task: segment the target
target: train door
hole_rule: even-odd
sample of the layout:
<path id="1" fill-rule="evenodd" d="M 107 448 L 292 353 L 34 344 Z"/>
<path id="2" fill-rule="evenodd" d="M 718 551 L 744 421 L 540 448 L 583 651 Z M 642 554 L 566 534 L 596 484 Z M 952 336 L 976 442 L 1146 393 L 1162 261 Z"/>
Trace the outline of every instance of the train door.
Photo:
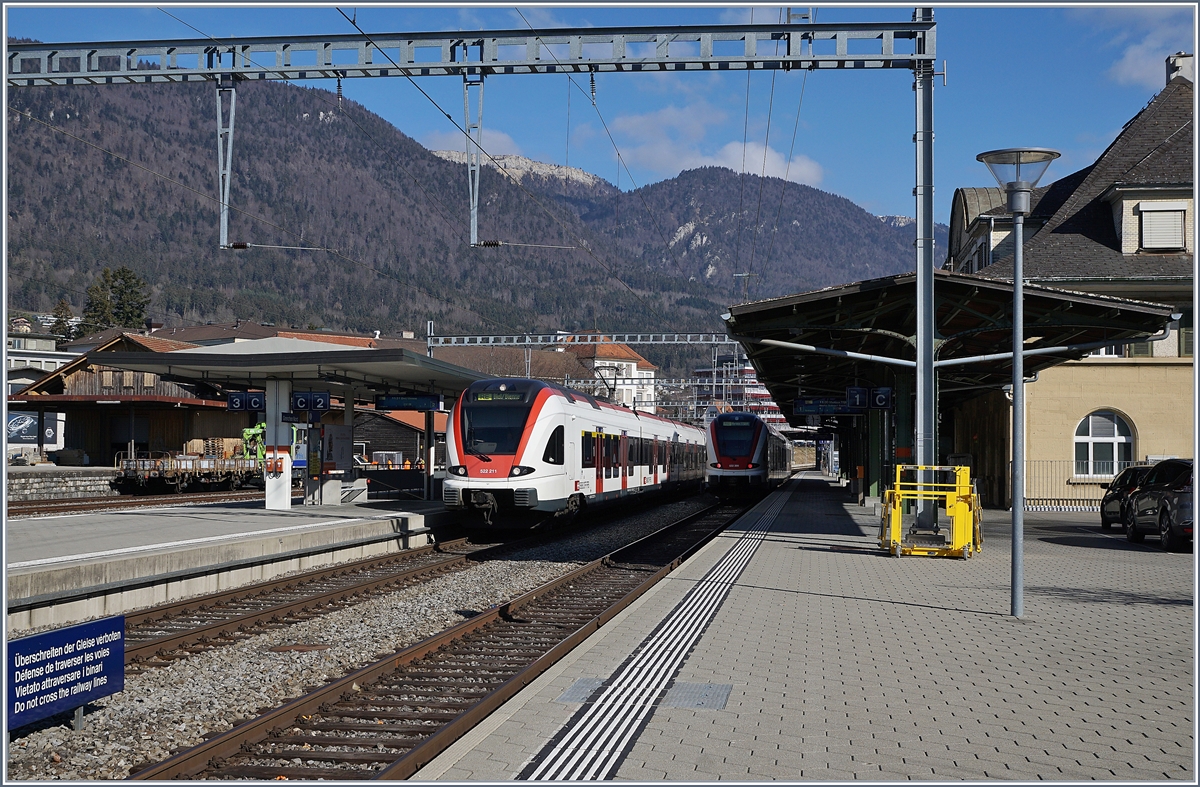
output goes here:
<path id="1" fill-rule="evenodd" d="M 630 438 L 628 433 L 622 432 L 620 435 L 620 451 L 617 456 L 617 460 L 620 464 L 620 488 L 625 489 L 629 489 L 629 482 L 630 470 L 629 466 L 630 456 Z"/>

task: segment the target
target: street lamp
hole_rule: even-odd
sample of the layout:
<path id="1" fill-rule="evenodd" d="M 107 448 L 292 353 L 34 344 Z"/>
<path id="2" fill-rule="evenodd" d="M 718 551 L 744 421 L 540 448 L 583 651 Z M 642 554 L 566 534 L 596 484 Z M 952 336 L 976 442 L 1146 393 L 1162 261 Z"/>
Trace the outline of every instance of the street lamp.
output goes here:
<path id="1" fill-rule="evenodd" d="M 1013 282 L 1013 353 L 1012 388 L 1013 402 L 1011 490 L 1012 494 L 1012 534 L 1011 615 L 1020 618 L 1024 615 L 1023 591 L 1024 438 L 1023 299 L 1023 219 L 1030 210 L 1031 193 L 1051 162 L 1060 156 L 1059 152 L 1043 148 L 1011 148 L 980 153 L 976 159 L 985 164 L 998 183 L 1007 193 L 1008 211 L 1013 217 L 1014 255 Z"/>

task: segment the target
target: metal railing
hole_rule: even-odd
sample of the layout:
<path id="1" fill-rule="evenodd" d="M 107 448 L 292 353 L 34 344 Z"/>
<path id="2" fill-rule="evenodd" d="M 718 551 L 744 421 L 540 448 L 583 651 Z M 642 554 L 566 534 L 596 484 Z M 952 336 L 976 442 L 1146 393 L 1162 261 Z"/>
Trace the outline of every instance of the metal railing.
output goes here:
<path id="1" fill-rule="evenodd" d="M 1144 461 L 1084 461 L 1068 460 L 1030 460 L 1025 462 L 1025 492 L 1026 510 L 1037 511 L 1099 511 L 1100 503 L 1106 491 L 1105 485 L 1128 466 L 1149 464 Z"/>

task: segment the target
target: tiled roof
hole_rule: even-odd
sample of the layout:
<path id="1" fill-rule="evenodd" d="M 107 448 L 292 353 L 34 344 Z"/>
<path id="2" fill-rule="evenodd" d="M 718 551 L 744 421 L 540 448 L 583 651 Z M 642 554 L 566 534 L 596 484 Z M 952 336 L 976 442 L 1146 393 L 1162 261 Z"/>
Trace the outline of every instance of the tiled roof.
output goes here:
<path id="1" fill-rule="evenodd" d="M 146 336 L 138 334 L 124 334 L 125 339 L 151 352 L 168 352 L 195 347 L 198 346 L 188 342 L 164 338 L 154 335 Z M 105 349 L 101 347 L 96 349 Z"/>
<path id="2" fill-rule="evenodd" d="M 439 347 L 434 350 L 434 358 L 497 377 L 526 377 L 524 349 L 512 347 L 480 346 Z M 542 350 L 532 350 L 529 374 L 535 378 L 561 380 L 565 377 L 577 379 L 591 379 L 594 375 L 573 353 Z"/>
<path id="3" fill-rule="evenodd" d="M 1022 273 L 1029 279 L 1063 279 L 1192 277 L 1192 255 L 1187 253 L 1154 253 L 1122 254 L 1110 206 L 1101 196 L 1114 183 L 1138 186 L 1191 183 L 1193 154 L 1193 85 L 1186 78 L 1176 77 L 1130 122 L 1094 164 L 1051 185 L 1049 190 L 1064 198 L 1040 231 L 1026 242 Z M 1011 255 L 980 271 L 981 276 L 1011 280 L 1013 261 Z"/>

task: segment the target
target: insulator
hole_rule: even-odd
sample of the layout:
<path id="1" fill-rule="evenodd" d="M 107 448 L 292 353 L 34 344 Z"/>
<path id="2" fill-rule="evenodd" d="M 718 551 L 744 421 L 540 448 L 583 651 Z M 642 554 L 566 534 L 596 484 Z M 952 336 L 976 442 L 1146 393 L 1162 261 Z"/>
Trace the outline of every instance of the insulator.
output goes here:
<path id="1" fill-rule="evenodd" d="M 338 77 L 337 82 L 337 94 L 338 108 L 340 113 L 342 109 L 342 100 L 343 96 L 342 87 L 342 82 L 341 77 Z"/>
<path id="2" fill-rule="evenodd" d="M 502 244 L 502 242 L 498 240 L 482 240 L 477 245 L 481 247 L 500 247 Z"/>
<path id="3" fill-rule="evenodd" d="M 245 250 L 250 248 L 250 244 L 247 242 L 233 242 L 228 244 L 228 249 Z"/>
<path id="4" fill-rule="evenodd" d="M 596 85 L 594 73 L 590 74 L 590 86 L 591 102 L 595 107 L 596 103 Z"/>

